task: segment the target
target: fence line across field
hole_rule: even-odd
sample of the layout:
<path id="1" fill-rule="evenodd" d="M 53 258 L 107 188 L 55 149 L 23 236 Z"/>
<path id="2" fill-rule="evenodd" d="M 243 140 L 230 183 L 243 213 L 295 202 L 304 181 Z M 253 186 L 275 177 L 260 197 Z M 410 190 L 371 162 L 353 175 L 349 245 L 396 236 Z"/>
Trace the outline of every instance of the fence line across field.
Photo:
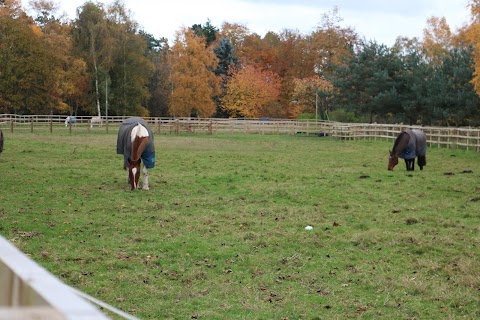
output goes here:
<path id="1" fill-rule="evenodd" d="M 449 127 L 411 126 L 400 124 L 370 124 L 344 123 L 329 121 L 324 121 L 289 119 L 263 119 L 177 118 L 147 117 L 145 119 L 156 133 L 163 134 L 197 133 L 218 134 L 224 133 L 259 134 L 298 134 L 328 136 L 343 140 L 376 139 L 393 140 L 404 128 L 420 128 L 427 134 L 429 146 L 472 149 L 480 153 L 480 128 Z M 56 130 L 69 130 L 70 132 L 80 130 L 107 130 L 117 130 L 117 128 L 127 116 L 116 116 L 102 117 L 101 122 L 90 123 L 92 116 L 76 116 L 76 124 L 70 124 L 65 127 L 66 115 L 26 115 L 0 114 L 0 129 L 13 131 L 18 130 L 27 130 L 33 131 L 47 128 L 52 132 Z"/>

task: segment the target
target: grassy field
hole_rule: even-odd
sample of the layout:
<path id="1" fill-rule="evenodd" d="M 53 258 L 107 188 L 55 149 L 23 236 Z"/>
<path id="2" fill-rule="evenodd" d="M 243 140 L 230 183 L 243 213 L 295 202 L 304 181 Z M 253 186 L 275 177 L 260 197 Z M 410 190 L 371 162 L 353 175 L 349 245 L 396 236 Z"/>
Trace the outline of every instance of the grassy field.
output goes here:
<path id="1" fill-rule="evenodd" d="M 262 135 L 156 135 L 157 166 L 150 172 L 150 191 L 129 192 L 126 172 L 122 170 L 122 156 L 115 154 L 116 132 L 69 133 L 65 130 L 48 133 L 5 132 L 5 150 L 0 156 L 0 233 L 66 283 L 142 319 L 331 319 L 355 318 L 410 319 L 480 319 L 480 154 L 472 151 L 430 148 L 427 153 L 427 165 L 423 171 L 406 172 L 403 161 L 392 172 L 386 171 L 388 151 L 392 141 L 337 141 L 329 138 Z M 314 230 L 304 230 L 309 224 Z"/>

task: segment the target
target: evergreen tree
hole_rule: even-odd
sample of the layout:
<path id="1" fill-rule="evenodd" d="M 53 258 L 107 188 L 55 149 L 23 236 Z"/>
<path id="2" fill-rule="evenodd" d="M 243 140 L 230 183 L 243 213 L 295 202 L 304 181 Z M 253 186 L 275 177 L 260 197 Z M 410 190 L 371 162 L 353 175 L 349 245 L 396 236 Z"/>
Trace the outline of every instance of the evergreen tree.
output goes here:
<path id="1" fill-rule="evenodd" d="M 213 50 L 218 60 L 217 68 L 214 74 L 220 77 L 220 88 L 221 92 L 219 96 L 214 97 L 216 108 L 215 117 L 228 117 L 229 115 L 221 105 L 222 98 L 226 94 L 227 84 L 232 75 L 232 71 L 237 68 L 238 68 L 240 64 L 238 59 L 236 56 L 232 42 L 229 38 L 222 37 L 219 41 L 217 47 Z"/>

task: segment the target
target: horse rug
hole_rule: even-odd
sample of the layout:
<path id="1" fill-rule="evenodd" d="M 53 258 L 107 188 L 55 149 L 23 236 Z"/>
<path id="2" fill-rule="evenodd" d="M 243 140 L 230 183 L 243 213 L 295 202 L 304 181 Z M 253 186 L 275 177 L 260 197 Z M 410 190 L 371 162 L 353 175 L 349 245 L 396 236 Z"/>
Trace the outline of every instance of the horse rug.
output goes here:
<path id="1" fill-rule="evenodd" d="M 146 147 L 141 156 L 141 159 L 145 167 L 149 169 L 154 167 L 155 163 L 155 151 L 153 134 L 149 128 L 147 123 L 144 119 L 137 117 L 125 119 L 121 125 L 118 133 L 117 142 L 117 154 L 124 154 L 124 165 L 127 169 L 129 165 L 128 160 L 131 157 L 132 153 L 131 149 L 132 145 L 131 136 L 131 132 L 134 127 L 140 123 L 142 125 L 146 128 L 149 134 L 148 143 Z"/>
<path id="2" fill-rule="evenodd" d="M 408 160 L 413 159 L 419 156 L 424 157 L 426 154 L 427 143 L 426 142 L 427 139 L 425 134 L 421 131 L 416 129 L 405 129 L 404 132 L 408 134 L 410 138 L 407 146 L 399 155 L 399 157 Z"/>

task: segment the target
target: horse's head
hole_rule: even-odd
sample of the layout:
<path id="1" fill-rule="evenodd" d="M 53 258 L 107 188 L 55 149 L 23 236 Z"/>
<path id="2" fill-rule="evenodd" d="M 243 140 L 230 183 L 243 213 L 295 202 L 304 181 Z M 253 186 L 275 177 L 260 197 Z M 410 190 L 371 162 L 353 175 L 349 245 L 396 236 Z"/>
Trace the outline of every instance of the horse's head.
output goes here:
<path id="1" fill-rule="evenodd" d="M 389 157 L 388 170 L 393 170 L 393 169 L 398 163 L 398 156 L 395 152 L 391 151 L 389 151 L 390 153 Z"/>
<path id="2" fill-rule="evenodd" d="M 128 159 L 129 166 L 128 169 L 129 179 L 131 186 L 131 190 L 137 189 L 140 175 L 140 170 L 141 158 L 135 161 L 130 159 Z"/>

